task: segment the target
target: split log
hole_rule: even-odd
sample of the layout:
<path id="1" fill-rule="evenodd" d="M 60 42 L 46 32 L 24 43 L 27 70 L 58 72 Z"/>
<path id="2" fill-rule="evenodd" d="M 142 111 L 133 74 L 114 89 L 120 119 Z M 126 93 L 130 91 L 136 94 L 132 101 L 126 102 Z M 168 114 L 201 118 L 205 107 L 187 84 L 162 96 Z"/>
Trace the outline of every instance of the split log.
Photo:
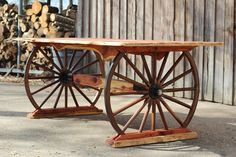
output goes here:
<path id="1" fill-rule="evenodd" d="M 14 25 L 11 25 L 9 30 L 11 31 L 9 32 L 17 32 L 18 29 L 16 24 L 12 24 Z"/>
<path id="2" fill-rule="evenodd" d="M 72 19 L 76 19 L 77 10 L 67 9 L 62 11 L 62 15 L 68 17 Z"/>
<path id="3" fill-rule="evenodd" d="M 44 35 L 43 31 L 44 29 L 45 28 L 41 27 L 37 30 L 37 34 L 39 37 L 43 37 Z"/>
<path id="4" fill-rule="evenodd" d="M 77 10 L 78 9 L 78 5 L 75 5 L 71 3 L 67 6 L 67 10 L 71 9 L 72 10 Z"/>
<path id="5" fill-rule="evenodd" d="M 34 22 L 33 24 L 35 29 L 38 30 L 40 27 L 40 23 L 38 22 Z"/>
<path id="6" fill-rule="evenodd" d="M 0 24 L 0 41 L 3 41 L 6 37 L 7 39 L 7 37 L 9 34 L 9 29 L 8 31 L 6 25 L 2 24 Z"/>
<path id="7" fill-rule="evenodd" d="M 29 25 L 28 25 L 24 23 L 20 23 L 19 26 L 20 24 L 20 28 L 22 32 L 27 32 L 29 29 Z"/>
<path id="8" fill-rule="evenodd" d="M 71 29 L 75 29 L 75 27 L 76 26 L 72 25 L 69 24 L 56 21 L 52 22 L 49 24 L 52 26 L 56 26 L 57 28 L 57 26 L 66 28 Z"/>
<path id="9" fill-rule="evenodd" d="M 43 21 L 48 22 L 50 19 L 50 14 L 46 13 L 47 14 L 42 14 L 40 17 L 40 22 L 45 22 Z"/>
<path id="10" fill-rule="evenodd" d="M 67 17 L 65 17 L 61 15 L 56 14 L 52 14 L 50 15 L 50 19 L 52 22 L 56 21 L 67 24 L 74 25 L 75 25 L 75 20 Z"/>
<path id="11" fill-rule="evenodd" d="M 5 6 L 3 5 L 7 4 L 9 3 L 5 0 L 0 0 L 0 6 Z"/>
<path id="12" fill-rule="evenodd" d="M 59 11 L 60 10 L 56 7 L 48 6 L 49 5 L 44 5 L 42 9 L 42 14 L 53 13 L 58 13 Z"/>
<path id="13" fill-rule="evenodd" d="M 42 9 L 42 4 L 38 1 L 40 0 L 35 0 L 32 5 L 32 10 L 35 15 L 39 15 Z"/>
<path id="14" fill-rule="evenodd" d="M 75 36 L 75 32 L 66 32 L 64 35 L 65 38 L 74 37 Z"/>
<path id="15" fill-rule="evenodd" d="M 32 51 L 34 47 L 35 46 L 31 43 L 28 43 L 27 45 L 27 49 L 28 51 Z"/>
<path id="16" fill-rule="evenodd" d="M 35 34 L 35 31 L 33 29 L 29 29 L 29 31 L 24 33 L 22 36 L 24 38 L 33 38 Z"/>
<path id="17" fill-rule="evenodd" d="M 6 4 L 3 6 L 3 10 L 5 14 L 6 13 L 10 11 L 12 9 L 11 13 L 12 11 L 17 12 L 18 11 L 17 6 L 14 4 Z"/>
<path id="18" fill-rule="evenodd" d="M 26 11 L 26 15 L 29 16 L 33 15 L 33 9 L 27 9 Z"/>
<path id="19" fill-rule="evenodd" d="M 31 22 L 35 23 L 38 19 L 38 15 L 37 17 L 34 13 L 31 17 Z"/>
<path id="20" fill-rule="evenodd" d="M 62 32 L 74 32 L 75 29 L 65 28 L 66 27 L 55 26 L 57 29 L 57 31 Z"/>
<path id="21" fill-rule="evenodd" d="M 43 30 L 43 34 L 46 35 L 48 34 L 49 30 L 48 28 L 44 28 Z"/>
<path id="22" fill-rule="evenodd" d="M 40 26 L 44 28 L 48 27 L 48 22 L 44 21 L 39 23 L 42 25 Z"/>

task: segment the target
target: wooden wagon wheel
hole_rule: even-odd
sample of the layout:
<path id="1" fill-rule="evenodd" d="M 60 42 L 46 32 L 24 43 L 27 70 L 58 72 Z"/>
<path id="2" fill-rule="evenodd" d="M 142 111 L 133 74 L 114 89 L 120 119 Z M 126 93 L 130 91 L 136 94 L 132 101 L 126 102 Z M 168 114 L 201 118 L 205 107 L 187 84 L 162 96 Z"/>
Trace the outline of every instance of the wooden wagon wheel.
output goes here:
<path id="1" fill-rule="evenodd" d="M 196 66 L 192 57 L 188 52 L 181 52 L 180 56 L 170 65 L 168 61 L 169 53 L 165 53 L 161 58 L 157 59 L 155 55 L 151 56 L 145 55 L 135 55 L 135 57 L 140 57 L 142 61 L 142 66 L 135 63 L 127 54 L 120 52 L 113 62 L 107 79 L 107 83 L 105 89 L 105 101 L 107 113 L 111 124 L 119 135 L 123 135 L 127 133 L 135 132 L 140 133 L 146 130 L 151 130 L 162 129 L 167 130 L 171 128 L 186 128 L 190 122 L 194 114 L 197 105 L 199 94 L 199 80 Z M 117 79 L 133 85 L 132 89 L 128 89 L 124 88 L 123 90 L 117 91 L 111 87 L 114 79 Z M 192 77 L 192 82 L 190 87 L 175 87 L 174 84 L 188 76 Z M 178 66 L 180 62 L 185 62 L 188 68 L 183 73 L 170 77 Z M 184 101 L 180 98 L 174 97 L 174 94 L 179 92 L 190 92 L 192 96 L 192 100 Z M 119 72 L 118 67 L 126 61 L 126 68 L 131 70 L 128 72 L 133 74 L 131 78 Z M 138 67 L 143 67 L 143 69 L 138 68 Z M 149 60 L 145 59 L 149 57 Z"/>
<path id="2" fill-rule="evenodd" d="M 90 73 L 90 75 L 99 75 L 103 76 L 104 72 L 103 63 L 99 55 L 98 55 L 92 51 L 86 50 L 65 50 L 58 52 L 58 50 L 54 48 L 44 48 L 36 47 L 29 58 L 26 66 L 25 77 L 25 88 L 28 96 L 31 102 L 36 109 L 36 110 L 51 109 L 54 113 L 54 109 L 63 108 L 65 109 L 71 107 L 94 106 L 98 100 L 102 92 L 102 88 L 95 88 L 87 86 L 83 87 L 79 86 L 72 81 L 72 75 L 76 73 Z M 44 60 L 44 64 L 37 62 L 37 55 L 41 55 Z M 91 61 L 87 59 L 88 55 L 92 55 L 96 56 L 95 59 Z M 91 67 L 95 67 L 98 68 L 94 71 L 91 71 Z M 60 57 L 63 56 L 64 58 Z"/>

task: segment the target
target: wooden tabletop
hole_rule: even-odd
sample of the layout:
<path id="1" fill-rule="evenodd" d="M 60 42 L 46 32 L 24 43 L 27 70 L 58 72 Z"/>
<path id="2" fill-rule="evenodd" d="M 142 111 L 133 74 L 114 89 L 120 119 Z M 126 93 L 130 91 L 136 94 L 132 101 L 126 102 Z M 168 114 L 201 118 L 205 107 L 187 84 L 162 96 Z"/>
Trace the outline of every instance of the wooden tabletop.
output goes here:
<path id="1" fill-rule="evenodd" d="M 225 43 L 221 42 L 212 42 L 192 41 L 173 41 L 153 40 L 130 40 L 112 39 L 108 39 L 90 38 L 26 38 L 16 39 L 23 41 L 21 40 L 27 41 L 38 44 L 42 43 L 55 44 L 60 44 L 79 45 L 89 45 L 108 46 L 117 46 L 134 47 L 132 46 L 139 47 L 184 47 L 191 46 L 189 47 L 208 46 L 221 46 Z"/>

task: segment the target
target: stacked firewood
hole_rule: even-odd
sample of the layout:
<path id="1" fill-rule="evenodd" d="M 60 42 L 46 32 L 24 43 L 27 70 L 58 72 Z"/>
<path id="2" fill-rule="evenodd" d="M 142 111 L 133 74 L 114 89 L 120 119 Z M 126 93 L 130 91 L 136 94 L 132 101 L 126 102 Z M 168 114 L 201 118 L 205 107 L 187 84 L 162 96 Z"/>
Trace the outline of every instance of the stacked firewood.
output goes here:
<path id="1" fill-rule="evenodd" d="M 32 38 L 33 37 L 45 37 L 49 38 L 56 37 L 74 37 L 75 35 L 75 20 L 70 17 L 61 15 L 58 14 L 58 8 L 47 5 L 49 4 L 42 3 L 37 0 L 35 0 L 32 5 L 33 6 L 28 6 L 26 9 L 26 16 L 20 19 L 20 22 L 19 20 L 21 31 L 23 32 L 23 36 L 22 37 Z M 71 15 L 70 12 L 69 15 Z"/>
<path id="2" fill-rule="evenodd" d="M 7 67 L 1 64 L 10 63 L 10 67 L 16 63 L 17 53 L 17 42 L 12 39 L 18 37 L 18 33 L 23 37 L 24 38 L 32 38 L 45 37 L 49 38 L 58 37 L 75 37 L 75 22 L 77 6 L 75 5 L 69 5 L 67 9 L 63 10 L 61 14 L 58 14 L 58 8 L 50 6 L 49 4 L 40 2 L 39 0 L 35 0 L 32 4 L 25 7 L 25 15 L 18 16 L 18 9 L 16 5 L 12 4 L 8 4 L 6 0 L 0 0 L 0 67 Z M 24 67 L 28 57 L 33 49 L 33 45 L 29 43 L 25 42 L 20 42 L 20 46 L 21 54 L 20 59 L 22 68 Z M 45 58 L 40 52 L 36 58 L 38 63 L 45 64 Z M 18 32 L 18 23 L 19 23 L 20 32 Z M 46 51 L 49 52 L 49 50 Z"/>
<path id="3" fill-rule="evenodd" d="M 18 10 L 16 5 L 12 4 L 7 4 L 7 2 L 3 0 L 1 0 L 0 3 L 0 62 L 5 62 L 12 61 L 12 62 L 16 60 L 17 49 L 16 44 L 17 43 L 11 42 L 13 38 L 17 37 L 18 33 L 17 30 L 17 22 L 18 16 L 17 12 Z"/>
<path id="4" fill-rule="evenodd" d="M 31 4 L 33 5 L 26 6 L 25 16 L 19 18 L 19 23 L 23 38 L 40 38 L 44 37 L 48 38 L 63 37 L 74 37 L 75 35 L 75 15 L 77 7 L 72 7 L 73 5 L 68 6 L 68 9 L 64 10 L 62 14 L 58 14 L 58 8 L 54 7 L 51 6 L 46 3 L 42 3 L 38 0 L 36 0 Z M 21 45 L 23 50 L 21 56 L 21 61 L 24 62 L 26 61 L 29 55 L 33 48 L 34 47 L 30 44 L 29 44 L 25 42 Z M 45 64 L 45 58 L 42 54 L 37 56 L 38 61 L 36 61 L 40 64 Z"/>

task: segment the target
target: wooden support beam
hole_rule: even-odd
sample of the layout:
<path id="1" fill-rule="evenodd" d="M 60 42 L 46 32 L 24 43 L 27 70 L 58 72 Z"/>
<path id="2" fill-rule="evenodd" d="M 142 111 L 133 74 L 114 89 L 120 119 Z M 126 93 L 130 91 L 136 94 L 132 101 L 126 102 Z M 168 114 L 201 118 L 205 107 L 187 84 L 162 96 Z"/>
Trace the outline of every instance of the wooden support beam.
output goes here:
<path id="1" fill-rule="evenodd" d="M 101 76 L 95 76 L 84 74 L 74 74 L 73 77 L 73 82 L 80 86 L 87 86 L 91 87 L 104 88 L 105 84 L 105 79 Z M 124 81 L 120 80 L 112 80 L 111 87 L 112 90 L 121 91 L 133 91 L 134 84 Z"/>
<path id="2" fill-rule="evenodd" d="M 93 115 L 102 114 L 103 112 L 103 110 L 96 108 L 98 107 L 92 106 L 81 106 L 79 107 L 74 107 L 50 109 L 38 109 L 33 112 L 28 114 L 27 117 L 31 119 L 49 118 L 60 117 L 74 116 L 89 115 Z"/>
<path id="3" fill-rule="evenodd" d="M 152 131 L 151 130 L 143 132 L 129 133 L 123 135 L 119 135 L 107 140 L 106 143 L 107 144 L 115 148 L 127 147 L 132 146 L 143 145 L 148 144 L 159 143 L 176 141 L 183 140 L 195 139 L 198 137 L 197 133 L 190 130 L 191 129 L 183 128 L 179 128 L 177 129 L 163 130 L 163 129 Z"/>

